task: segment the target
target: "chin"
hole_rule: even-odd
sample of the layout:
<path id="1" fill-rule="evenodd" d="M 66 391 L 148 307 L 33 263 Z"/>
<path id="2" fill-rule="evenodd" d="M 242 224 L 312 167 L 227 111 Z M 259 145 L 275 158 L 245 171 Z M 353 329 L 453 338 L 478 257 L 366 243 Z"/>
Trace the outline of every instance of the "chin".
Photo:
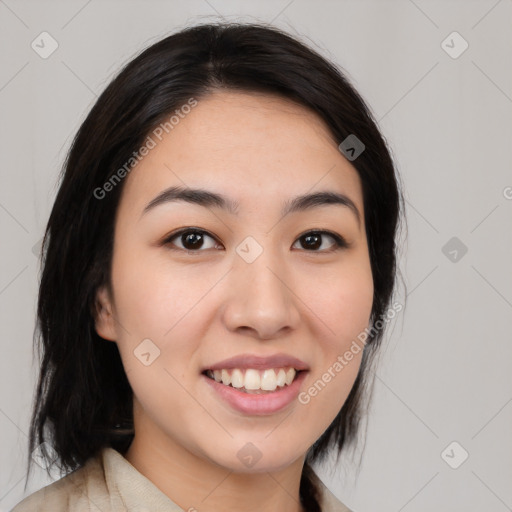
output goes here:
<path id="1" fill-rule="evenodd" d="M 232 442 L 231 446 L 242 446 L 236 450 L 228 449 L 226 453 L 222 454 L 217 453 L 213 454 L 209 453 L 209 459 L 215 464 L 237 473 L 252 474 L 257 474 L 271 472 L 278 472 L 285 469 L 305 455 L 305 450 L 301 447 L 284 447 L 281 445 L 266 443 L 263 439 L 260 443 L 256 440 L 253 442 L 249 441 L 245 441 L 241 443 Z"/>

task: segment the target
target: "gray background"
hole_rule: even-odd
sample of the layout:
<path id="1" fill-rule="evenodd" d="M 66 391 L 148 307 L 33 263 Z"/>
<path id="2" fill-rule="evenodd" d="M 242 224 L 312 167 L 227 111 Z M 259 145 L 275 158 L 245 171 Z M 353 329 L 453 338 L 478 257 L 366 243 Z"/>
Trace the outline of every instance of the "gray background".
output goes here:
<path id="1" fill-rule="evenodd" d="M 512 387 L 511 382 L 512 274 L 510 264 L 512 251 L 511 96 L 512 73 L 511 0 L 467 1 L 315 1 L 295 0 L 248 2 L 222 0 L 168 1 L 86 1 L 48 2 L 0 0 L 1 65 L 0 70 L 1 153 L 0 223 L 2 240 L 0 262 L 0 323 L 2 330 L 0 369 L 0 512 L 8 510 L 23 497 L 24 467 L 30 409 L 37 370 L 31 357 L 38 274 L 37 251 L 56 191 L 57 176 L 71 139 L 95 100 L 122 64 L 145 46 L 188 25 L 218 19 L 271 21 L 297 35 L 343 67 L 370 105 L 394 153 L 404 183 L 408 222 L 408 239 L 402 250 L 401 268 L 407 287 L 407 305 L 389 333 L 379 368 L 360 473 L 347 461 L 339 468 L 319 468 L 325 482 L 354 512 L 429 511 L 512 511 Z M 43 31 L 48 31 L 60 46 L 45 60 L 30 47 Z M 28 492 L 52 482 L 37 467 Z M 456 30 L 470 46 L 454 59 L 463 46 L 458 36 L 448 36 Z M 453 236 L 458 238 L 446 248 L 442 249 Z M 404 288 L 396 297 L 403 302 Z M 464 450 L 470 455 L 462 464 Z"/>

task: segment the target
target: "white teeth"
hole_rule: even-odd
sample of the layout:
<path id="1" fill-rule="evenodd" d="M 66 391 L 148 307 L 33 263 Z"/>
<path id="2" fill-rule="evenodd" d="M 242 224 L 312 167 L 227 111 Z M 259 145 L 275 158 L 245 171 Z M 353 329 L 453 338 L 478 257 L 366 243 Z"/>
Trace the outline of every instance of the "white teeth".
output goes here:
<path id="1" fill-rule="evenodd" d="M 278 385 L 276 375 L 274 369 L 264 370 L 261 380 L 261 389 L 263 390 L 274 391 Z M 281 369 L 280 372 L 282 371 L 284 374 L 284 370 Z M 284 386 L 284 380 L 283 383 Z"/>
<path id="2" fill-rule="evenodd" d="M 206 373 L 217 382 L 221 382 L 225 385 L 230 385 L 235 388 L 239 389 L 243 388 L 248 391 L 255 391 L 259 390 L 266 391 L 274 391 L 279 387 L 281 388 L 292 383 L 297 373 L 293 367 L 286 368 L 266 369 L 265 370 L 247 369 L 244 371 L 240 369 L 236 369 L 230 370 L 226 369 L 218 370 L 210 370 Z"/>
<path id="3" fill-rule="evenodd" d="M 290 368 L 286 373 L 286 384 L 289 385 L 293 382 L 296 373 L 295 370 L 292 368 Z"/>
<path id="4" fill-rule="evenodd" d="M 231 385 L 236 388 L 242 388 L 244 385 L 244 377 L 242 371 L 238 369 L 234 369 L 231 376 Z"/>
<path id="5" fill-rule="evenodd" d="M 286 381 L 286 374 L 284 370 L 285 369 L 280 369 L 277 375 L 276 384 L 278 386 L 282 387 L 285 385 Z"/>
<path id="6" fill-rule="evenodd" d="M 260 389 L 260 376 L 258 371 L 253 369 L 247 369 L 245 374 L 244 381 L 244 387 L 248 390 L 253 390 Z"/>
<path id="7" fill-rule="evenodd" d="M 231 377 L 228 371 L 224 369 L 221 372 L 222 379 L 222 383 L 226 385 L 232 384 L 231 383 Z"/>

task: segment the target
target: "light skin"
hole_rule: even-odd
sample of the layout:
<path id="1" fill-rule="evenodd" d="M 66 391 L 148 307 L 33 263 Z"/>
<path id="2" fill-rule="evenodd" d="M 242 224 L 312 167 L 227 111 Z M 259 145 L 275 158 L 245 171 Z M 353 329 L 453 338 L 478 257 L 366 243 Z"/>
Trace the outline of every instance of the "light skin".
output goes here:
<path id="1" fill-rule="evenodd" d="M 117 343 L 134 396 L 135 437 L 125 458 L 184 510 L 293 512 L 302 511 L 299 500 L 299 483 L 306 453 L 334 419 L 349 394 L 360 367 L 362 351 L 306 405 L 295 400 L 280 412 L 258 416 L 241 413 L 222 400 L 200 374 L 205 367 L 227 358 L 246 353 L 263 356 L 284 353 L 299 358 L 310 367 L 300 391 L 313 385 L 369 324 L 373 295 L 373 283 L 365 231 L 362 187 L 356 170 L 342 154 L 324 122 L 310 111 L 287 100 L 268 95 L 220 91 L 202 99 L 127 176 L 116 217 L 112 271 L 112 295 L 105 287 L 97 291 L 101 309 L 95 323 L 99 336 Z M 238 214 L 213 206 L 206 207 L 182 201 L 162 203 L 143 214 L 146 205 L 170 186 L 201 188 L 223 195 L 238 203 Z M 321 191 L 341 193 L 353 202 L 359 214 L 359 220 L 351 208 L 333 203 L 280 215 L 284 202 L 297 196 Z M 189 226 L 205 231 L 202 244 L 187 244 L 186 236 L 177 236 L 166 245 L 161 242 L 174 231 Z M 143 339 L 150 339 L 161 353 L 149 366 L 133 354 Z M 252 263 L 245 261 L 235 250 L 249 236 L 264 250 Z M 249 469 L 236 455 L 250 441 L 263 456 Z M 331 235 L 321 234 L 316 245 L 303 239 L 312 231 L 328 230 L 344 238 L 350 246 L 338 249 Z"/>

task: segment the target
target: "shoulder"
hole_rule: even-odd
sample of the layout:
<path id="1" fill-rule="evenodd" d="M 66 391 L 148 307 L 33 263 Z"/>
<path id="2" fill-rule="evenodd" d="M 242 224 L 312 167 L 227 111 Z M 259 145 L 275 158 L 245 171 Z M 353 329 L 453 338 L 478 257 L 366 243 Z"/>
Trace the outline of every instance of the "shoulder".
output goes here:
<path id="1" fill-rule="evenodd" d="M 101 456 L 97 456 L 88 460 L 84 466 L 26 497 L 13 508 L 11 512 L 33 512 L 47 510 L 54 512 L 89 511 L 91 502 L 104 512 L 110 511 L 110 503 Z"/>

